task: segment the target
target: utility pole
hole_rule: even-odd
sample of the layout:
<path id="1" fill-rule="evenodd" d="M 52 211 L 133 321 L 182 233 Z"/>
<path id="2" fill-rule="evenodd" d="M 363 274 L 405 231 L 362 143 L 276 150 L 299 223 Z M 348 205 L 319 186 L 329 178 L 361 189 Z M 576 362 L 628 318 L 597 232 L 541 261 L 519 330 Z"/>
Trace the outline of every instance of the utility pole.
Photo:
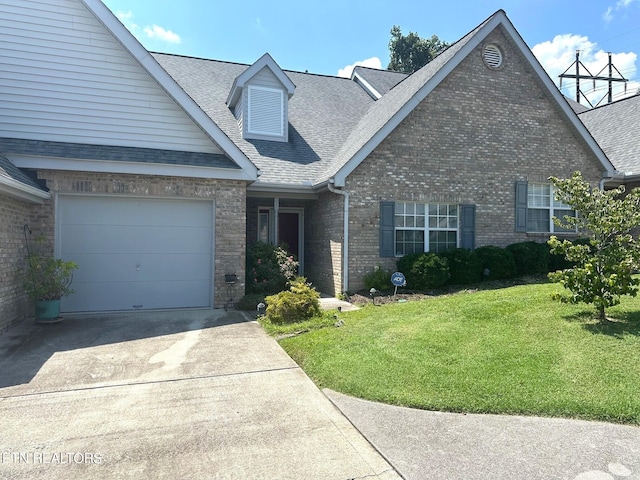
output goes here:
<path id="1" fill-rule="evenodd" d="M 596 75 L 591 74 L 587 67 L 581 62 L 579 57 L 580 51 L 577 50 L 575 62 L 570 66 L 560 76 L 560 88 L 562 88 L 562 79 L 567 78 L 576 79 L 576 100 L 579 104 L 581 96 L 586 100 L 590 107 L 594 106 L 580 89 L 580 79 L 592 80 L 595 90 L 596 81 L 604 81 L 608 82 L 608 92 L 607 97 L 610 104 L 613 100 L 613 82 L 625 82 L 625 94 L 626 91 L 628 79 L 624 78 L 617 68 L 612 64 L 612 54 L 608 52 L 608 64 Z M 566 73 L 575 65 L 575 74 L 570 74 Z M 581 65 L 588 75 L 580 75 L 580 69 Z M 600 76 L 607 67 L 608 69 L 608 76 Z M 613 77 L 613 71 L 616 71 L 619 77 Z M 603 96 L 596 104 L 597 107 L 604 98 Z"/>

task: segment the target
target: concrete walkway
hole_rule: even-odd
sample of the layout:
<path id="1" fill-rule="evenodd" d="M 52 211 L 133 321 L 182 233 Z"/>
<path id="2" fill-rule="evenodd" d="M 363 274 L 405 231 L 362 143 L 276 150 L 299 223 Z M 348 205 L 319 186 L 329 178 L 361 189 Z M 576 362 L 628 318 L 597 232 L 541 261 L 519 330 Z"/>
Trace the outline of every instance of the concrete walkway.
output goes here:
<path id="1" fill-rule="evenodd" d="M 386 458 L 406 480 L 449 480 L 454 479 L 477 480 L 640 480 L 640 428 L 605 423 L 558 419 L 510 416 L 458 414 L 425 411 L 385 405 L 353 398 L 330 390 L 323 390 L 334 403 Z"/>
<path id="2" fill-rule="evenodd" d="M 237 311 L 193 310 L 189 311 L 102 315 L 68 318 L 56 326 L 25 323 L 12 328 L 0 338 L 0 478 L 23 479 L 179 479 L 349 479 L 374 478 L 389 480 L 401 478 L 273 340 L 256 324 Z"/>

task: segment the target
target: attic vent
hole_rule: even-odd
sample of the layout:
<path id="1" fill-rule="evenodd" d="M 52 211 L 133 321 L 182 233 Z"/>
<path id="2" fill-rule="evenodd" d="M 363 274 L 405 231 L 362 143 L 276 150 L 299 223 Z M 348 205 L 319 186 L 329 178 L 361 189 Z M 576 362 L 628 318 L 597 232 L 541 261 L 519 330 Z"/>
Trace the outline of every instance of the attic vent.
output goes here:
<path id="1" fill-rule="evenodd" d="M 493 68 L 499 68 L 502 64 L 503 56 L 502 58 L 502 53 L 498 47 L 494 44 L 489 44 L 484 47 L 482 54 L 484 62 L 488 67 Z"/>
<path id="2" fill-rule="evenodd" d="M 248 133 L 273 136 L 283 136 L 283 131 L 284 99 L 282 91 L 263 87 L 258 87 L 250 86 L 248 93 L 249 100 L 248 119 Z"/>

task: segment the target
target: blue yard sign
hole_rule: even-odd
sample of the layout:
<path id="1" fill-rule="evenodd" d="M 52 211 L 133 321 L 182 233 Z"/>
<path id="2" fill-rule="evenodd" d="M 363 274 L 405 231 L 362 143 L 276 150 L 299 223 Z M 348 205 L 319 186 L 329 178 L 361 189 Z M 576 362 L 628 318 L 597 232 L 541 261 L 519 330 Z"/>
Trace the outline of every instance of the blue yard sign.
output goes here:
<path id="1" fill-rule="evenodd" d="M 392 274 L 391 279 L 392 284 L 397 287 L 401 287 L 406 286 L 406 280 L 404 274 L 400 272 L 396 272 Z"/>

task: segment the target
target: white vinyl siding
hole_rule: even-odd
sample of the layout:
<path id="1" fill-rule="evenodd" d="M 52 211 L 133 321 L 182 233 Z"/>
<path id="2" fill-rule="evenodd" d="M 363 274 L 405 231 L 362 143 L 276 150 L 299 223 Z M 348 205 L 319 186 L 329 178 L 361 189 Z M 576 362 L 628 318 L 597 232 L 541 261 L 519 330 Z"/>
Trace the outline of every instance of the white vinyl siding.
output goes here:
<path id="1" fill-rule="evenodd" d="M 77 143 L 112 145 L 217 153 L 222 152 L 93 16 L 80 2 L 68 0 L 18 2 L 0 5 L 0 36 L 3 40 L 0 52 L 0 109 L 0 136 L 6 137 Z"/>
<path id="2" fill-rule="evenodd" d="M 253 134 L 283 137 L 284 133 L 283 129 L 284 119 L 284 94 L 282 90 L 253 86 L 249 86 L 248 91 L 248 133 Z"/>

